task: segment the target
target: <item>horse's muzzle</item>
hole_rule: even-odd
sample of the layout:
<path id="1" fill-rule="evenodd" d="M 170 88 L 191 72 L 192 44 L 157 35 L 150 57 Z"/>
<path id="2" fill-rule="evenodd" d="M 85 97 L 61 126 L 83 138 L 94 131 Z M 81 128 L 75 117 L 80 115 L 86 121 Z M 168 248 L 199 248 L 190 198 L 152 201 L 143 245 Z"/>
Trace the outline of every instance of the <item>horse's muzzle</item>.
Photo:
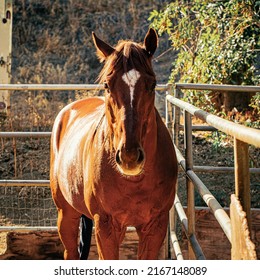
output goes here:
<path id="1" fill-rule="evenodd" d="M 116 155 L 115 161 L 120 172 L 124 175 L 131 176 L 135 176 L 140 175 L 143 171 L 144 164 L 145 158 L 145 154 L 142 148 L 139 145 L 137 148 L 127 149 L 123 146 L 122 148 L 117 150 Z"/>

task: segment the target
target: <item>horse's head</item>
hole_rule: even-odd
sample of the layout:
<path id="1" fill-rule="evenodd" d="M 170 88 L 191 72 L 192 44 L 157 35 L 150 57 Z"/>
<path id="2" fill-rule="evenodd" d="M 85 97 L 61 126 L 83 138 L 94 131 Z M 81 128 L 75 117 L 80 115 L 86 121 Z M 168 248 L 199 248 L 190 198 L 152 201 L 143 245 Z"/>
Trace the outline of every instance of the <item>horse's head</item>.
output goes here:
<path id="1" fill-rule="evenodd" d="M 114 159 L 119 170 L 122 174 L 130 176 L 135 176 L 142 173 L 146 156 L 143 147 L 144 139 L 148 129 L 149 119 L 152 112 L 154 112 L 154 91 L 156 83 L 155 75 L 152 69 L 151 60 L 157 46 L 157 33 L 151 28 L 146 35 L 143 44 L 139 44 L 129 41 L 122 41 L 114 48 L 100 39 L 93 33 L 93 39 L 98 52 L 99 59 L 106 62 L 100 76 L 100 82 L 104 83 L 106 90 L 105 94 L 106 106 L 106 115 L 109 123 L 112 149 L 114 150 Z"/>

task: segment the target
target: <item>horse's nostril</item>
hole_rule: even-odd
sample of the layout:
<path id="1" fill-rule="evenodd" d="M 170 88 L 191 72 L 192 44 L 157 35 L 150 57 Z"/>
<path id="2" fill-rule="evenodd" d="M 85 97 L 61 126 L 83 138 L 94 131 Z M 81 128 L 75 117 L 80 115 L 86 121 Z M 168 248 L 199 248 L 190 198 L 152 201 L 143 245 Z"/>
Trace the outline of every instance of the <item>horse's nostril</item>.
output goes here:
<path id="1" fill-rule="evenodd" d="M 117 150 L 116 155 L 116 160 L 117 164 L 121 164 L 120 156 L 120 152 L 121 151 Z"/>
<path id="2" fill-rule="evenodd" d="M 137 162 L 140 163 L 144 161 L 144 153 L 142 149 L 138 149 L 138 153 L 139 153 L 138 157 Z"/>

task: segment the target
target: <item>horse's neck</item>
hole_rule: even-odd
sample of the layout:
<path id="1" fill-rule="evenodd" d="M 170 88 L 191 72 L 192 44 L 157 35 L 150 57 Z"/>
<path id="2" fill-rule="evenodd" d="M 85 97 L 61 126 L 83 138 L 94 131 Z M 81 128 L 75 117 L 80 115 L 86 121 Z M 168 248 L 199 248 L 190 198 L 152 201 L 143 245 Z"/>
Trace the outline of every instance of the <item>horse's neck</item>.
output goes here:
<path id="1" fill-rule="evenodd" d="M 101 131 L 103 142 L 103 146 L 102 146 L 106 151 L 111 153 L 113 149 L 113 134 L 111 133 L 107 118 L 106 119 L 106 115 L 105 115 L 102 121 L 102 124 Z M 104 115 L 105 113 L 104 111 Z"/>
<path id="2" fill-rule="evenodd" d="M 149 154 L 154 155 L 152 154 L 156 153 L 157 145 L 158 122 L 158 118 L 160 118 L 159 114 L 155 108 L 154 108 L 151 113 L 150 113 L 146 131 L 143 142 L 143 147 L 145 151 L 149 151 Z M 104 116 L 102 120 L 102 124 L 100 125 L 101 131 L 100 130 L 101 135 L 100 138 L 103 139 L 103 146 L 107 151 L 110 150 L 113 154 L 113 135 L 111 134 L 109 125 L 106 117 Z"/>
<path id="3" fill-rule="evenodd" d="M 154 108 L 152 112 L 150 113 L 147 126 L 147 129 L 144 140 L 144 147 L 143 147 L 145 151 L 149 151 L 149 155 L 150 154 L 153 156 L 154 153 L 156 153 L 157 147 L 157 136 L 158 128 L 157 130 L 158 125 L 158 121 L 157 110 Z"/>

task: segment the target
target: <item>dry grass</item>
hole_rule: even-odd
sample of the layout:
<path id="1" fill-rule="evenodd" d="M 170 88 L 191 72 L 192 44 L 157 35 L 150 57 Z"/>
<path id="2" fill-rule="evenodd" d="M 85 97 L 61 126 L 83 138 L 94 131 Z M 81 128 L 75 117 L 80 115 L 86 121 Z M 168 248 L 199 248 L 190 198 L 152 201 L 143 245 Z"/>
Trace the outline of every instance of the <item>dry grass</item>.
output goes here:
<path id="1" fill-rule="evenodd" d="M 149 26 L 147 19 L 151 10 L 160 8 L 165 1 L 147 1 L 143 0 L 139 1 L 134 0 L 128 1 L 114 1 L 108 0 L 92 1 L 88 0 L 80 1 L 49 1 L 45 0 L 41 1 L 15 1 L 14 6 L 13 43 L 13 82 L 27 83 L 94 83 L 97 77 L 101 67 L 96 57 L 94 47 L 91 36 L 91 32 L 94 31 L 100 36 L 112 44 L 116 44 L 118 40 L 127 38 L 139 41 L 142 40 Z M 166 68 L 160 72 L 160 80 L 166 82 L 168 79 L 170 65 L 169 60 Z M 165 44 L 162 43 L 158 52 L 161 53 L 168 47 L 165 40 Z M 161 71 L 160 62 L 156 63 Z M 165 60 L 161 62 L 165 67 Z"/>

